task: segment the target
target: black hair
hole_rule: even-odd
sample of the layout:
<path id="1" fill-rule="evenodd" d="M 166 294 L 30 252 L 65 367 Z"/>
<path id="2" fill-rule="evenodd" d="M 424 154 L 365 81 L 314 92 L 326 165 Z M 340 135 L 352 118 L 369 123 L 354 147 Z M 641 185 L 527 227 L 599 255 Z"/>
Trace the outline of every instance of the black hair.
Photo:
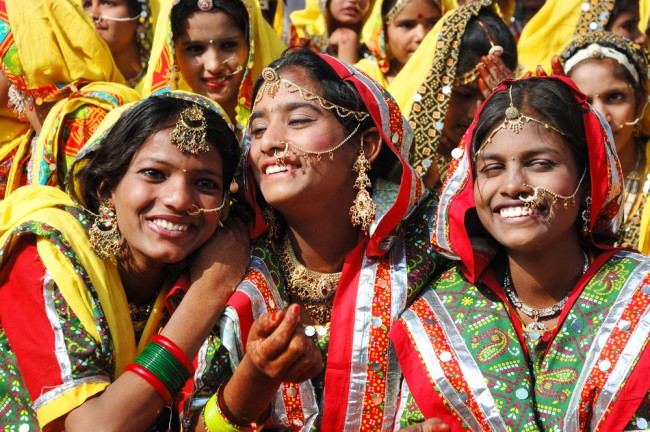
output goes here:
<path id="1" fill-rule="evenodd" d="M 487 101 L 480 115 L 471 144 L 471 156 L 473 161 L 478 150 L 488 134 L 502 123 L 505 117 L 505 111 L 511 104 L 510 93 L 512 96 L 512 103 L 520 112 L 550 125 L 564 133 L 562 137 L 575 157 L 579 172 L 582 173 L 588 163 L 588 148 L 583 118 L 584 110 L 581 104 L 577 101 L 572 89 L 567 85 L 557 80 L 536 78 L 516 81 L 509 84 L 512 91 L 502 91 L 495 94 Z"/>
<path id="2" fill-rule="evenodd" d="M 611 11 L 610 16 L 605 27 L 605 30 L 610 30 L 611 26 L 620 14 L 628 10 L 635 4 L 639 5 L 639 0 L 616 0 L 613 8 Z"/>
<path id="3" fill-rule="evenodd" d="M 487 55 L 492 46 L 486 34 L 486 30 L 480 25 L 479 20 L 484 25 L 493 41 L 495 45 L 503 47 L 504 51 L 501 57 L 505 65 L 513 71 L 517 68 L 518 64 L 517 48 L 515 39 L 509 28 L 501 18 L 493 11 L 489 8 L 483 8 L 476 17 L 471 18 L 467 25 L 459 46 L 459 55 L 456 73 L 457 77 L 473 69 L 480 61 L 481 56 Z"/>
<path id="4" fill-rule="evenodd" d="M 142 12 L 143 8 L 142 3 L 138 0 L 127 0 L 127 5 L 129 10 L 132 15 L 129 16 L 134 16 L 138 15 Z"/>
<path id="5" fill-rule="evenodd" d="M 277 60 L 268 65 L 279 74 L 282 70 L 293 69 L 299 69 L 304 71 L 304 76 L 318 83 L 321 91 L 319 96 L 334 104 L 353 111 L 368 112 L 366 105 L 354 85 L 341 79 L 334 69 L 316 53 L 304 47 L 297 47 L 286 50 Z M 372 181 L 381 174 L 385 174 L 395 161 L 391 151 L 387 146 L 383 146 L 380 154 L 373 163 L 369 175 Z M 338 116 L 335 110 L 331 110 L 348 135 L 357 127 L 357 121 L 354 116 L 342 117 Z M 358 134 L 376 125 L 370 115 L 359 125 Z M 256 81 L 253 90 L 252 100 L 254 100 L 264 80 L 261 75 Z"/>
<path id="6" fill-rule="evenodd" d="M 199 106 L 203 112 L 206 122 L 206 141 L 220 153 L 223 165 L 223 184 L 226 192 L 235 174 L 240 161 L 240 149 L 237 138 L 224 119 L 214 111 L 202 107 L 190 101 L 172 97 L 150 96 L 122 114 L 96 148 L 86 154 L 83 158 L 89 162 L 66 179 L 66 187 L 68 192 L 75 201 L 82 203 L 93 212 L 97 212 L 99 202 L 102 198 L 100 188 L 111 190 L 117 186 L 125 174 L 137 150 L 155 133 L 175 125 L 182 111 L 193 106 Z M 81 196 L 76 195 L 75 184 L 81 186 Z"/>
<path id="7" fill-rule="evenodd" d="M 381 16 L 382 16 L 384 20 L 389 11 L 394 7 L 398 0 L 386 0 L 382 3 L 381 12 Z M 441 10 L 440 4 L 435 0 L 427 0 L 427 2 L 434 6 L 439 10 Z"/>
<path id="8" fill-rule="evenodd" d="M 178 41 L 179 36 L 187 31 L 190 17 L 197 12 L 207 13 L 224 12 L 232 19 L 235 24 L 243 33 L 248 45 L 249 35 L 249 17 L 248 12 L 243 4 L 241 0 L 212 0 L 212 7 L 209 11 L 204 11 L 199 8 L 196 0 L 181 0 L 173 6 L 171 13 L 171 21 L 172 37 L 174 42 Z"/>

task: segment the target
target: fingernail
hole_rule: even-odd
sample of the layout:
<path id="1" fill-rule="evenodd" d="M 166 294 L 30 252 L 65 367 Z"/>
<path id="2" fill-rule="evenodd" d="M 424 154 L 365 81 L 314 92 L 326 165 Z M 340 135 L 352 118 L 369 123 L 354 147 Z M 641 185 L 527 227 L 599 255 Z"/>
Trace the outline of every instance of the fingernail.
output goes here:
<path id="1" fill-rule="evenodd" d="M 295 304 L 290 307 L 292 313 L 298 315 L 300 311 L 300 307 L 296 304 Z"/>
<path id="2" fill-rule="evenodd" d="M 271 313 L 271 317 L 272 321 L 276 321 L 278 319 L 279 311 L 275 311 Z"/>

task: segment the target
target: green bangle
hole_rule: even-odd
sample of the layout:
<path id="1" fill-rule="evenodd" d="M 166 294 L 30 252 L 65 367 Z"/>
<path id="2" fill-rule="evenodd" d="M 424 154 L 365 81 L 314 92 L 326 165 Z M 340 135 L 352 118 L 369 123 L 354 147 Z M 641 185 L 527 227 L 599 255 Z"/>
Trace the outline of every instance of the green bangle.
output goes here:
<path id="1" fill-rule="evenodd" d="M 183 364 L 170 352 L 162 345 L 156 342 L 150 342 L 143 350 L 133 362 L 138 364 L 148 370 L 153 374 L 162 382 L 172 395 L 177 394 L 183 387 L 189 377 L 188 372 Z"/>

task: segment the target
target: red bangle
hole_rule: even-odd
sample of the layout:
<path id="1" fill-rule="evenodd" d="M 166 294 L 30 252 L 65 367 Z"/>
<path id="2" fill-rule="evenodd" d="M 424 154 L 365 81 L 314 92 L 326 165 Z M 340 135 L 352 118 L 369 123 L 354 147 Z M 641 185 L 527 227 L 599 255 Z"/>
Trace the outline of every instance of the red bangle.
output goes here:
<path id="1" fill-rule="evenodd" d="M 130 363 L 126 366 L 125 370 L 134 373 L 142 378 L 148 382 L 156 391 L 161 397 L 166 405 L 170 405 L 173 399 L 172 395 L 162 382 L 151 372 L 147 369 L 140 365 L 135 363 Z"/>
<path id="2" fill-rule="evenodd" d="M 151 339 L 152 342 L 155 342 L 161 345 L 169 351 L 184 367 L 187 371 L 190 377 L 194 376 L 195 369 L 192 363 L 188 358 L 184 352 L 172 341 L 168 338 L 160 334 L 155 334 Z"/>

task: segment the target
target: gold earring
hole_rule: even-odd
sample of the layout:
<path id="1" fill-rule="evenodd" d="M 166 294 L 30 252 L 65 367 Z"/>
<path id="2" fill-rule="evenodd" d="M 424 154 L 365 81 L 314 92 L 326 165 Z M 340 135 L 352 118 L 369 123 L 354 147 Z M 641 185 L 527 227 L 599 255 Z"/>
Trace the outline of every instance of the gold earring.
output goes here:
<path id="1" fill-rule="evenodd" d="M 362 231 L 367 232 L 369 226 L 375 218 L 376 210 L 376 206 L 369 193 L 366 189 L 372 186 L 370 179 L 366 173 L 372 168 L 370 163 L 365 156 L 363 148 L 363 136 L 362 134 L 359 154 L 354 164 L 353 169 L 358 175 L 354 187 L 359 190 L 355 198 L 353 205 L 350 210 L 350 214 L 352 218 L 352 223 L 354 226 L 361 225 Z"/>
<path id="2" fill-rule="evenodd" d="M 102 259 L 109 259 L 114 260 L 120 249 L 120 245 L 121 235 L 118 226 L 115 211 L 115 207 L 107 200 L 100 204 L 99 209 L 99 215 L 97 215 L 89 231 L 91 247 L 97 256 Z"/>

